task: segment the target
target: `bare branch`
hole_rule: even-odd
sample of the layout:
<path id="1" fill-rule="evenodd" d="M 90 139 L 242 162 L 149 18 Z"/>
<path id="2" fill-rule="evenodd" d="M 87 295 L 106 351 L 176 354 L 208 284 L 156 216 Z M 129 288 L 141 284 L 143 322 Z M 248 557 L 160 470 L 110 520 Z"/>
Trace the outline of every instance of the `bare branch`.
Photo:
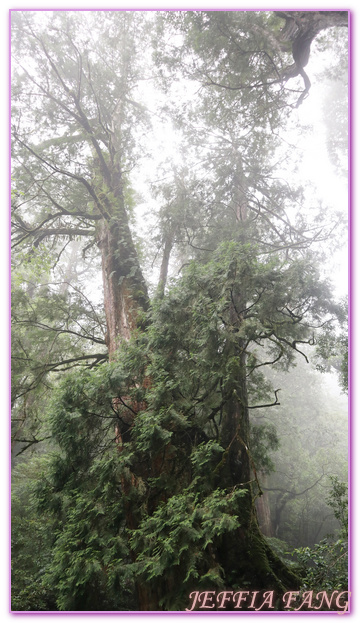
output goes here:
<path id="1" fill-rule="evenodd" d="M 255 409 L 266 408 L 279 405 L 282 404 L 278 401 L 278 397 L 277 395 L 280 390 L 281 392 L 281 389 L 276 389 L 278 390 L 274 390 L 275 397 L 275 401 L 272 403 L 265 404 L 259 405 L 249 406 L 246 408 L 251 409 Z"/>

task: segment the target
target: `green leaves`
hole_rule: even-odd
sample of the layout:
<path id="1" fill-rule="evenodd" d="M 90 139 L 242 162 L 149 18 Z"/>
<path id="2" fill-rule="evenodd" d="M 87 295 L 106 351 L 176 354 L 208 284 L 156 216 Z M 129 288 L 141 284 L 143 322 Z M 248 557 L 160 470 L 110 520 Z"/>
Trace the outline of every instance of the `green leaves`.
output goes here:
<path id="1" fill-rule="evenodd" d="M 133 551 L 139 551 L 134 568 L 150 583 L 163 576 L 176 578 L 178 584 L 163 599 L 163 604 L 171 609 L 175 609 L 195 582 L 198 587 L 213 586 L 224 586 L 225 582 L 221 570 L 212 557 L 211 545 L 223 535 L 235 531 L 239 525 L 238 513 L 242 497 L 247 493 L 241 490 L 235 491 L 230 494 L 218 489 L 205 497 L 190 488 L 182 493 L 172 497 L 159 507 L 151 517 L 145 517 L 139 527 L 132 534 L 130 541 Z"/>
<path id="2" fill-rule="evenodd" d="M 39 516 L 36 510 L 37 502 L 34 493 L 36 481 L 41 477 L 46 465 L 49 461 L 48 457 L 32 457 L 25 462 L 21 462 L 13 471 L 12 478 L 12 515 L 11 538 L 12 570 L 12 598 L 11 605 L 13 611 L 46 610 L 53 610 L 56 606 L 56 598 L 54 588 L 47 580 L 46 574 L 52 561 L 52 550 L 54 522 L 46 515 Z"/>
<path id="3" fill-rule="evenodd" d="M 163 608 L 176 609 L 196 580 L 198 587 L 226 586 L 226 576 L 217 553 L 222 542 L 248 522 L 250 498 L 248 478 L 230 476 L 225 488 L 222 483 L 222 470 L 230 470 L 241 451 L 251 454 L 252 468 L 272 469 L 267 450 L 276 448 L 277 437 L 272 425 L 253 426 L 250 439 L 247 430 L 247 400 L 242 383 L 247 377 L 250 407 L 271 395 L 270 385 L 262 378 L 261 368 L 274 360 L 288 362 L 299 341 L 306 341 L 314 328 L 309 326 L 317 317 L 317 303 L 322 311 L 326 308 L 326 285 L 321 284 L 311 264 L 279 261 L 276 257 L 262 262 L 254 249 L 240 243 L 222 243 L 207 264 L 191 263 L 180 280 L 163 299 L 154 303 L 146 332 L 135 334 L 128 343 L 123 343 L 115 361 L 65 377 L 52 395 L 49 418 L 52 436 L 58 447 L 50 462 L 45 481 L 38 486 L 39 508 L 56 522 L 57 530 L 48 578 L 58 587 L 57 604 L 60 609 L 98 609 L 100 603 L 120 607 L 116 594 L 135 582 L 144 582 L 156 594 L 165 576 L 169 579 L 168 589 L 159 596 Z M 238 417 L 234 429 L 224 430 L 224 422 L 231 423 L 230 417 Z M 238 448 L 236 455 L 232 454 L 235 442 Z"/>

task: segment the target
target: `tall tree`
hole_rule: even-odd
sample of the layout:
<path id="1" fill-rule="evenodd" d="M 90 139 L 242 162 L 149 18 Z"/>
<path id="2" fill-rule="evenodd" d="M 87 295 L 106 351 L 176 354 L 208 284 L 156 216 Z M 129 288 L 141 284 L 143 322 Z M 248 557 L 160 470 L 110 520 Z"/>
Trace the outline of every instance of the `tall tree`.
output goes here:
<path id="1" fill-rule="evenodd" d="M 160 216 L 160 239 L 164 250 L 157 296 L 151 306 L 130 222 L 129 170 L 141 150 L 141 129 L 148 120 L 136 88 L 142 76 L 139 53 L 145 54 L 150 20 L 144 12 L 45 13 L 40 21 L 35 14 L 14 12 L 14 97 L 13 117 L 15 174 L 24 199 L 14 206 L 14 248 L 31 248 L 54 238 L 59 246 L 73 236 L 85 240 L 84 249 L 97 245 L 101 256 L 109 364 L 68 376 L 59 386 L 49 407 L 51 432 L 58 449 L 38 490 L 41 511 L 52 514 L 57 536 L 47 576 L 58 589 L 57 607 L 64 610 L 121 608 L 115 592 L 134 585 L 139 610 L 182 609 L 195 582 L 201 588 L 232 588 L 248 584 L 258 590 L 295 588 L 299 580 L 272 552 L 259 531 L 253 499 L 262 492 L 251 447 L 249 413 L 253 408 L 270 408 L 278 404 L 278 392 L 271 392 L 260 370 L 275 363 L 290 364 L 303 345 L 314 343 L 314 333 L 338 311 L 327 284 L 321 280 L 311 246 L 328 236 L 334 224 L 309 221 L 291 207 L 302 195 L 278 179 L 272 161 L 279 143 L 273 136 L 281 121 L 281 109 L 289 105 L 277 63 L 283 64 L 277 30 L 271 35 L 274 16 L 247 12 L 181 12 L 159 21 L 158 33 L 179 34 L 181 42 L 169 60 L 162 38 L 156 51 L 158 72 L 174 84 L 181 74 L 206 85 L 187 114 L 177 113 L 177 118 L 189 138 L 189 166 L 202 159 L 202 165 L 176 175 L 174 185 L 160 190 L 166 202 Z M 171 253 L 179 244 L 187 246 L 186 267 L 176 286 L 164 294 Z"/>

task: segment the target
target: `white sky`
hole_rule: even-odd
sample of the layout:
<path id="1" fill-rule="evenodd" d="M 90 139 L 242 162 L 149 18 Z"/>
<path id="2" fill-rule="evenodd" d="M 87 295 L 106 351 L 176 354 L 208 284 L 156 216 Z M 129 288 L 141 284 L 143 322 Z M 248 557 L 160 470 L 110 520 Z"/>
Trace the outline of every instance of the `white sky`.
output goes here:
<path id="1" fill-rule="evenodd" d="M 299 122 L 305 126 L 309 124 L 313 126 L 313 134 L 308 135 L 306 131 L 297 144 L 304 157 L 299 169 L 300 179 L 307 180 L 317 189 L 319 199 L 323 200 L 323 208 L 329 207 L 342 213 L 346 216 L 348 211 L 348 198 L 349 190 L 347 181 L 341 174 L 337 174 L 333 164 L 330 160 L 326 145 L 326 128 L 324 124 L 324 111 L 326 111 L 326 91 L 317 75 L 321 70 L 321 63 L 326 60 L 325 55 L 321 54 L 319 59 L 313 54 L 306 69 L 312 84 L 308 97 L 296 111 Z M 343 249 L 334 253 L 329 261 L 328 271 L 330 272 L 336 296 L 343 297 L 348 293 L 348 249 L 346 244 Z"/>
<path id="2" fill-rule="evenodd" d="M 6 418 L 9 380 L 8 365 L 8 307 L 7 303 L 9 255 L 7 207 L 8 201 L 8 100 L 6 96 L 8 81 L 8 12 L 10 8 L 25 9 L 42 8 L 47 10 L 58 9 L 96 9 L 100 8 L 135 9 L 169 9 L 173 8 L 194 9 L 240 9 L 253 8 L 270 10 L 274 8 L 291 10 L 302 9 L 351 9 L 354 13 L 357 22 L 359 17 L 359 11 L 355 6 L 355 1 L 339 7 L 339 2 L 319 0 L 315 3 L 306 2 L 294 3 L 277 0 L 275 8 L 265 2 L 240 4 L 232 0 L 228 0 L 225 4 L 201 0 L 183 3 L 169 0 L 127 2 L 109 0 L 105 3 L 81 0 L 74 2 L 61 0 L 44 2 L 43 0 L 14 2 L 4 0 L 1 4 L 1 31 L 2 61 L 0 65 L 3 90 L 2 103 L 2 134 L 3 158 L 1 170 L 2 175 L 1 186 L 3 192 L 0 254 L 3 303 L 1 307 L 2 315 L 0 325 L 2 330 L 1 341 L 3 348 L 2 374 L 0 376 L 2 382 L 1 393 L 4 405 L 2 421 L 4 428 L 1 437 L 4 447 L 2 454 L 3 462 L 1 473 L 3 507 L 2 520 L 2 552 L 0 572 L 0 619 L 6 622 L 14 619 L 9 613 L 9 520 L 5 510 L 8 500 L 9 482 L 6 476 L 9 472 L 9 425 Z M 359 220 L 355 213 L 357 194 L 354 179 L 353 194 L 354 260 L 354 275 L 359 267 L 358 239 L 360 239 Z M 353 73 L 353 81 L 357 82 L 354 88 L 353 102 L 357 101 L 358 71 L 358 51 L 356 43 L 359 33 L 353 34 L 353 56 L 356 66 Z M 326 166 L 322 166 L 321 184 L 324 190 L 328 191 L 331 174 Z M 355 423 L 359 405 L 357 393 L 353 392 L 354 402 L 353 426 L 357 442 L 359 427 Z M 54 620 L 53 616 L 44 614 L 30 615 L 33 622 L 49 623 Z M 354 348 L 358 353 L 359 345 L 357 323 L 353 324 L 353 340 Z M 356 308 L 356 316 L 360 312 L 359 301 L 359 288 L 355 287 L 353 294 L 353 301 Z M 121 614 L 121 619 L 132 623 L 137 619 L 147 620 L 140 616 Z M 79 621 L 77 615 L 68 615 L 64 613 L 68 623 Z M 229 621 L 229 615 L 217 615 L 216 620 Z M 91 620 L 104 621 L 104 615 L 92 615 Z M 272 614 L 271 621 L 282 620 L 281 615 Z M 353 169 L 355 174 L 355 161 L 356 141 L 353 151 Z M 353 470 L 358 475 L 359 463 L 354 461 Z M 188 619 L 189 615 L 177 615 L 176 620 Z M 315 97 L 314 85 L 309 95 L 309 101 Z M 353 369 L 354 381 L 358 374 L 357 364 Z M 169 615 L 162 615 L 162 621 L 171 620 Z M 323 613 L 324 618 L 333 617 L 334 613 L 327 615 Z M 313 165 L 318 167 L 319 161 L 317 157 Z M 354 500 L 357 510 L 359 510 L 358 500 Z M 309 164 L 310 173 L 314 168 Z M 355 560 L 359 552 L 357 548 Z M 359 612 L 359 604 L 355 610 Z"/>

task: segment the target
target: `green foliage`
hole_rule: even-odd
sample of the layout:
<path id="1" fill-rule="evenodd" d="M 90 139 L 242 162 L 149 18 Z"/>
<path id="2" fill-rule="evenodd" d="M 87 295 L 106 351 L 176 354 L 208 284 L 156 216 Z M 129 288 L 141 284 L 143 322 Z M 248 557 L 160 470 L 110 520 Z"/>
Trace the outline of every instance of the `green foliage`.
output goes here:
<path id="1" fill-rule="evenodd" d="M 335 370 L 338 376 L 340 385 L 345 393 L 348 391 L 348 361 L 349 357 L 348 348 L 348 337 L 347 320 L 348 302 L 345 300 L 339 304 L 338 326 L 328 325 L 325 326 L 317 339 L 317 354 L 318 360 L 317 369 L 323 373 L 332 369 Z"/>
<path id="2" fill-rule="evenodd" d="M 87 298 L 74 282 L 72 287 L 63 292 L 57 287 L 47 282 L 48 276 L 47 272 L 42 273 L 43 283 L 36 283 L 38 255 L 33 258 L 21 269 L 15 269 L 12 293 L 12 373 L 11 377 L 12 411 L 12 438 L 17 443 L 16 452 L 20 452 L 50 435 L 43 416 L 49 390 L 57 382 L 54 373 L 76 367 L 90 366 L 99 361 L 107 359 L 104 346 L 103 329 L 103 312 L 94 305 L 89 306 Z M 44 269 L 44 264 L 39 259 L 39 265 Z"/>
<path id="3" fill-rule="evenodd" d="M 287 564 L 291 564 L 291 554 L 289 551 L 289 547 L 288 543 L 278 538 L 274 537 L 266 537 L 267 542 L 271 548 L 279 558 L 285 560 Z"/>
<path id="4" fill-rule="evenodd" d="M 318 298 L 324 306 L 323 290 L 314 272 L 303 265 L 301 271 L 291 264 L 275 272 L 276 260 L 261 264 L 254 252 L 240 244 L 221 244 L 212 261 L 204 265 L 193 262 L 166 297 L 154 303 L 147 331 L 136 335 L 119 350 L 116 361 L 66 377 L 53 394 L 50 411 L 51 435 L 60 449 L 54 453 L 45 477 L 37 489 L 40 511 L 51 516 L 56 526 L 52 562 L 46 578 L 56 588 L 58 609 L 126 609 L 133 582 L 144 582 L 154 594 L 160 593 L 161 606 L 170 610 L 178 607 L 195 581 L 202 586 L 225 586 L 228 581 L 215 554 L 222 540 L 248 521 L 249 488 L 240 483 L 228 488 L 221 486 L 222 471 L 229 461 L 229 449 L 222 443 L 222 419 L 240 388 L 242 351 L 249 351 L 247 375 L 255 374 L 259 382 L 249 386 L 249 397 L 258 404 L 269 390 L 268 385 L 260 382 L 260 359 L 251 348 L 270 340 L 272 348 L 277 349 L 276 357 L 291 361 L 295 339 L 306 339 L 309 330 L 285 311 L 295 305 L 299 316 L 302 304 L 300 296 Z M 253 428 L 250 449 L 254 466 L 272 468 L 266 452 L 278 442 L 272 426 Z M 229 292 L 235 292 L 241 283 L 246 300 L 251 301 L 250 292 L 259 292 L 246 307 L 233 313 Z M 118 452 L 115 442 L 120 431 L 121 438 Z M 146 387 L 145 378 L 151 378 L 150 386 Z M 128 534 L 129 516 L 133 527 Z M 285 286 L 292 281 L 291 293 Z M 160 590 L 166 578 L 167 589 Z M 242 325 L 235 319 L 241 314 Z"/>
<path id="5" fill-rule="evenodd" d="M 270 31 L 274 23 L 270 12 L 225 11 L 179 11 L 167 14 L 160 14 L 158 28 L 163 28 L 165 23 L 168 31 L 172 26 L 174 32 L 183 34 L 179 44 L 161 46 L 162 38 L 156 49 L 156 58 L 158 62 L 162 61 L 163 76 L 166 77 L 164 65 L 172 69 L 182 69 L 183 74 L 190 76 L 208 87 L 203 95 L 209 111 L 209 116 L 221 116 L 223 122 L 230 124 L 230 119 L 234 120 L 234 116 L 230 111 L 231 104 L 236 107 L 244 129 L 252 127 L 254 134 L 259 136 L 269 122 L 279 123 L 279 110 L 284 104 L 284 90 L 276 87 L 282 62 L 280 45 Z"/>
<path id="6" fill-rule="evenodd" d="M 250 436 L 250 446 L 252 449 L 252 458 L 257 470 L 260 470 L 264 473 L 268 474 L 275 469 L 274 461 L 271 458 L 271 452 L 279 448 L 279 439 L 274 424 L 258 424 L 254 423 L 251 425 Z"/>
<path id="7" fill-rule="evenodd" d="M 36 509 L 37 501 L 34 495 L 34 490 L 43 470 L 49 461 L 48 457 L 33 456 L 30 460 L 20 462 L 18 466 L 13 469 L 12 480 L 12 501 L 11 549 L 12 571 L 12 597 L 11 606 L 13 611 L 40 611 L 56 609 L 56 594 L 55 587 L 47 580 L 46 573 L 51 563 L 53 538 L 52 532 L 53 526 L 52 520 L 43 515 L 39 516 Z"/>
<path id="8" fill-rule="evenodd" d="M 176 577 L 183 577 L 183 591 L 179 594 L 178 587 L 167 595 L 167 608 L 172 609 L 196 576 L 205 575 L 205 585 L 214 563 L 208 551 L 213 539 L 238 527 L 238 506 L 246 492 L 241 490 L 230 493 L 218 490 L 208 493 L 209 481 L 205 474 L 216 466 L 224 450 L 214 442 L 194 448 L 190 460 L 194 473 L 191 486 L 183 493 L 181 472 L 185 469 L 186 450 L 183 443 L 168 445 L 171 436 L 189 427 L 184 418 L 179 420 L 173 410 L 162 409 L 157 417 L 149 411 L 137 419 L 133 442 L 124 445 L 120 454 L 114 448 L 113 426 L 118 417 L 110 415 L 114 388 L 122 394 L 121 386 L 130 381 L 132 369 L 125 378 L 120 360 L 95 372 L 69 377 L 55 395 L 51 412 L 52 432 L 62 452 L 54 455 L 45 480 L 38 484 L 37 493 L 40 511 L 51 516 L 56 525 L 52 564 L 47 576 L 48 582 L 57 588 L 57 607 L 62 610 L 73 609 L 132 609 L 131 592 L 134 577 L 149 580 L 176 572 Z M 164 495 L 169 487 L 174 491 L 174 477 L 161 471 L 149 473 L 147 480 L 135 470 L 140 458 L 147 461 L 166 448 L 174 466 L 181 460 L 178 493 L 150 514 L 149 496 Z M 140 508 L 140 527 L 131 532 L 130 551 L 124 523 L 126 511 L 135 516 Z M 133 344 L 123 359 L 129 364 L 139 358 L 139 347 Z"/>
<path id="9" fill-rule="evenodd" d="M 56 587 L 57 609 L 64 610 L 114 610 L 133 609 L 135 605 L 133 594 L 134 588 L 131 575 L 127 572 L 126 565 L 129 561 L 125 539 L 121 536 L 122 510 L 118 492 L 104 486 L 104 490 L 100 493 L 97 486 L 92 490 L 81 489 L 78 485 L 78 491 L 62 496 L 62 514 L 61 531 L 55 541 L 53 561 L 47 577 L 49 583 Z M 96 477 L 104 478 L 105 468 L 109 477 L 114 476 L 108 467 L 94 463 L 91 472 L 95 482 Z M 89 487 L 89 477 L 86 483 Z"/>
<path id="10" fill-rule="evenodd" d="M 211 546 L 222 535 L 233 532 L 240 525 L 238 516 L 241 500 L 246 494 L 246 490 L 238 490 L 231 493 L 217 489 L 204 497 L 195 478 L 190 488 L 161 504 L 151 517 L 145 517 L 138 528 L 132 533 L 131 540 L 132 547 L 139 552 L 135 566 L 136 574 L 156 590 L 156 580 L 165 577 L 171 588 L 170 592 L 162 596 L 160 604 L 168 610 L 181 609 L 194 585 L 205 589 L 209 587 L 225 587 L 226 583 L 222 569 L 216 561 Z"/>
<path id="11" fill-rule="evenodd" d="M 335 518 L 339 521 L 341 530 L 341 535 L 347 539 L 348 533 L 348 500 L 347 487 L 346 483 L 342 482 L 341 483 L 337 477 L 330 477 L 332 487 L 327 500 L 328 505 L 332 508 Z"/>
<path id="12" fill-rule="evenodd" d="M 15 268 L 13 304 L 14 334 L 14 419 L 16 440 L 22 431 L 39 443 L 38 431 L 51 438 L 44 461 L 14 487 L 14 607 L 19 610 L 91 610 L 182 609 L 191 588 L 294 587 L 297 581 L 263 541 L 256 522 L 252 489 L 258 486 L 256 471 L 270 472 L 279 437 L 274 425 L 251 416 L 278 406 L 277 393 L 262 372 L 270 367 L 287 371 L 299 354 L 305 358 L 323 322 L 340 313 L 318 269 L 318 258 L 308 248 L 334 228 L 330 215 L 310 217 L 310 211 L 294 208 L 302 199 L 302 188 L 291 189 L 279 176 L 273 161 L 281 140 L 276 134 L 288 116 L 289 92 L 280 76 L 288 55 L 279 42 L 279 21 L 266 11 L 196 11 L 160 12 L 156 17 L 141 11 L 69 12 L 13 12 L 13 66 L 14 164 L 17 190 L 13 193 Z M 154 239 L 160 247 L 175 248 L 178 275 L 164 296 L 156 296 L 149 312 L 139 261 L 139 242 L 133 232 L 136 195 L 129 171 L 144 151 L 144 136 L 150 128 L 141 85 L 156 73 L 169 89 L 161 109 L 183 134 L 185 165 L 176 169 L 170 183 L 157 185 L 159 227 Z M 85 293 L 98 248 L 102 256 L 106 314 L 114 294 L 115 332 L 121 346 L 107 363 L 102 314 Z M 125 306 L 135 299 L 139 304 L 141 321 L 126 344 L 121 327 L 127 322 Z M 80 252 L 89 257 L 82 280 L 76 275 Z M 338 517 L 343 517 L 341 485 L 334 488 Z M 149 35 L 156 32 L 155 59 L 150 66 Z M 80 245 L 67 257 L 67 244 L 82 241 Z M 179 83 L 186 96 L 178 100 Z"/>
<path id="13" fill-rule="evenodd" d="M 302 576 L 302 583 L 303 589 L 308 590 L 344 591 L 348 590 L 348 520 L 347 511 L 348 507 L 347 496 L 347 485 L 334 476 L 331 480 L 332 488 L 328 498 L 328 504 L 332 509 L 336 518 L 341 523 L 337 535 L 329 535 L 319 543 L 312 548 L 304 547 L 295 549 L 293 554 L 296 558 L 299 571 Z"/>

